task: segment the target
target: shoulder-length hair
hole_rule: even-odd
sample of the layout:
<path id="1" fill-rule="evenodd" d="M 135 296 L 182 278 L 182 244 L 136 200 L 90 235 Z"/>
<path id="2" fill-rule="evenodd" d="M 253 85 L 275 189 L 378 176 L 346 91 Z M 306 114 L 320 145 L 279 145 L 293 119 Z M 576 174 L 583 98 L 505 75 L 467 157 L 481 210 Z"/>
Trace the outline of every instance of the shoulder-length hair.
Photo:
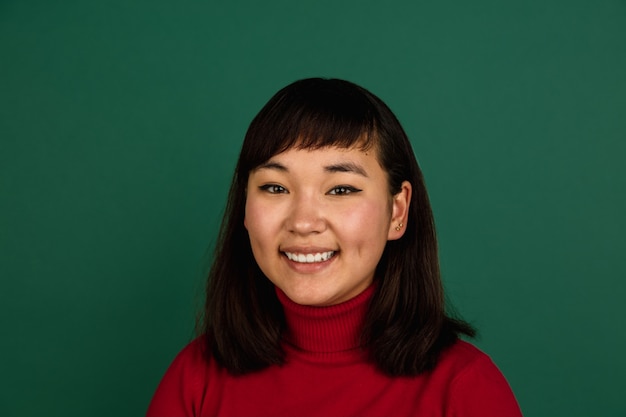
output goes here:
<path id="1" fill-rule="evenodd" d="M 374 363 L 389 376 L 416 375 L 434 367 L 440 353 L 457 339 L 459 334 L 474 335 L 474 331 L 467 323 L 447 316 L 440 274 L 434 221 L 423 177 L 406 134 L 391 110 L 377 97 L 363 88 L 344 80 L 313 78 L 294 82 L 275 94 L 253 120 L 246 134 L 233 178 L 208 280 L 202 332 L 207 339 L 207 358 L 212 357 L 232 374 L 242 374 L 285 362 L 280 339 L 285 326 L 283 309 L 277 298 L 273 284 L 264 276 L 254 259 L 244 221 L 248 174 L 273 156 L 293 147 L 313 149 L 331 146 L 346 148 L 357 146 L 376 149 L 380 165 L 387 172 L 390 195 L 398 193 L 404 180 L 409 181 L 413 188 L 406 232 L 400 239 L 387 242 L 375 275 L 377 283 L 364 325 L 362 337 Z"/>

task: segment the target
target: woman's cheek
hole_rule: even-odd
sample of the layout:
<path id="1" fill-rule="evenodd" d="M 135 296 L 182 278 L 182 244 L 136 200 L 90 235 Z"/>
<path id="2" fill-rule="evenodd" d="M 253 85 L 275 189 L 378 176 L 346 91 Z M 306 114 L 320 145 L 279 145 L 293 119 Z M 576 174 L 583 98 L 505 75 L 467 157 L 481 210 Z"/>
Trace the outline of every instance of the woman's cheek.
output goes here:
<path id="1" fill-rule="evenodd" d="M 384 203 L 374 200 L 366 200 L 361 203 L 348 208 L 342 213 L 343 225 L 342 229 L 346 231 L 350 231 L 354 237 L 361 237 L 365 240 L 375 236 L 383 231 L 386 233 L 390 217 L 389 210 Z"/>

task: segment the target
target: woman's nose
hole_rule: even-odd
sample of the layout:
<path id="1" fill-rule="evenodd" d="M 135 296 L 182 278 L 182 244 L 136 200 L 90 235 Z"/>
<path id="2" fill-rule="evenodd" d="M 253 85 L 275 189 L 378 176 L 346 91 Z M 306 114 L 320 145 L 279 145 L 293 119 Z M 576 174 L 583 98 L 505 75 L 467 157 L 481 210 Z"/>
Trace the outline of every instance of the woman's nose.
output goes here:
<path id="1" fill-rule="evenodd" d="M 313 196 L 298 196 L 293 199 L 292 206 L 286 224 L 290 232 L 301 234 L 320 233 L 324 231 L 326 227 L 326 221 L 323 214 L 323 208 L 321 203 L 317 197 Z"/>

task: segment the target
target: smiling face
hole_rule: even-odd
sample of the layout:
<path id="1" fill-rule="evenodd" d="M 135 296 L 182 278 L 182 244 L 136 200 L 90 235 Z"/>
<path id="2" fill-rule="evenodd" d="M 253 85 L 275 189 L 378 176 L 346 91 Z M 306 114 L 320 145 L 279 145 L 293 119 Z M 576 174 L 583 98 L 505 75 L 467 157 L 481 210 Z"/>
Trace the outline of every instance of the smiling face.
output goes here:
<path id="1" fill-rule="evenodd" d="M 248 232 L 254 258 L 265 275 L 293 301 L 300 304 L 320 306 L 341 303 L 357 295 L 372 283 L 376 267 L 388 240 L 401 238 L 405 229 L 399 223 L 406 225 L 412 185 L 405 181 L 399 193 L 391 196 L 386 174 L 379 164 L 375 150 L 364 151 L 357 147 L 349 148 L 326 147 L 312 150 L 292 148 L 271 158 L 249 174 L 244 224 Z"/>

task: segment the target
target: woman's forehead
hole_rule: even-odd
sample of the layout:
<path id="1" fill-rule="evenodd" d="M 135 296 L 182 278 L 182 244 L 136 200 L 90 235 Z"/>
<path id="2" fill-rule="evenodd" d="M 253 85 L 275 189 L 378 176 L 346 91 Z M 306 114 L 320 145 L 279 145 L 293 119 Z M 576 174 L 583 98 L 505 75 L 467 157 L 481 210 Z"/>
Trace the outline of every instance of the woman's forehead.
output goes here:
<path id="1" fill-rule="evenodd" d="M 361 144 L 355 144 L 355 145 L 347 147 L 333 145 L 313 148 L 306 148 L 294 146 L 274 155 L 251 170 L 251 172 L 258 172 L 259 170 L 268 169 L 287 173 L 291 171 L 297 170 L 303 165 L 314 165 L 323 171 L 329 173 L 350 172 L 367 177 L 367 172 L 377 167 L 381 168 L 385 171 L 380 162 L 376 149 L 371 147 L 365 147 Z"/>

